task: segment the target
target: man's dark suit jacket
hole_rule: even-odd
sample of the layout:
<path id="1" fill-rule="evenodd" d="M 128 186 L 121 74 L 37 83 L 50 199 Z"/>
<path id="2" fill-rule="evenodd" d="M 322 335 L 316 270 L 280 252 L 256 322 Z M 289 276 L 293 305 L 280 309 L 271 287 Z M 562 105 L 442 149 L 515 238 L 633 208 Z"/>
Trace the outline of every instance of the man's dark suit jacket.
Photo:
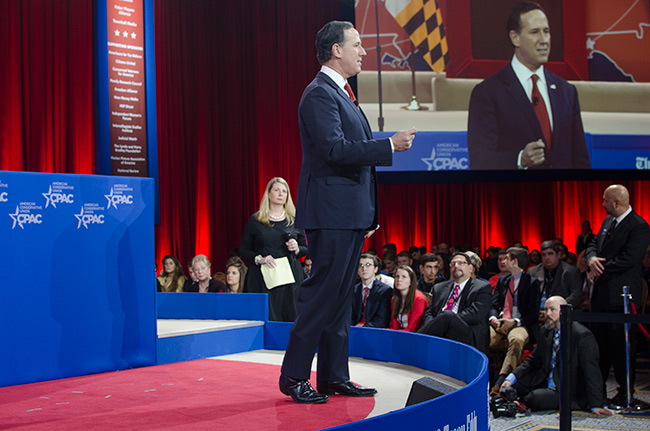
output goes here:
<path id="1" fill-rule="evenodd" d="M 520 318 L 522 326 L 526 327 L 529 337 L 529 342 L 535 342 L 537 331 L 539 316 L 539 306 L 540 300 L 539 289 L 532 283 L 532 279 L 529 274 L 522 272 L 518 288 L 518 299 L 517 303 L 518 309 L 521 314 Z M 506 294 L 512 274 L 500 277 L 494 290 L 492 296 L 490 315 L 498 318 L 504 307 Z"/>
<path id="2" fill-rule="evenodd" d="M 391 316 L 391 308 L 392 288 L 379 280 L 374 280 L 372 287 L 369 292 L 366 307 L 366 312 L 365 327 L 388 328 Z M 363 307 L 363 287 L 362 283 L 357 283 L 355 287 L 354 298 L 352 306 L 352 325 L 359 323 L 362 317 Z"/>
<path id="3" fill-rule="evenodd" d="M 560 261 L 553 280 L 552 287 L 544 286 L 543 282 L 545 277 L 543 264 L 539 264 L 529 269 L 528 272 L 533 279 L 533 283 L 542 288 L 546 289 L 547 297 L 556 296 L 560 296 L 566 299 L 575 309 L 579 309 L 582 298 L 582 281 L 579 269 L 572 265 Z"/>
<path id="4" fill-rule="evenodd" d="M 512 65 L 508 65 L 476 86 L 470 98 L 468 125 L 468 146 L 470 162 L 470 169 L 518 169 L 517 162 L 518 154 L 529 143 L 544 138 L 540 124 L 532 105 L 513 70 Z M 591 165 L 581 118 L 578 96 L 575 87 L 556 75 L 544 69 L 550 101 L 552 114 L 553 134 L 550 155 L 547 146 L 545 163 L 536 168 L 573 169 L 590 169 Z"/>
<path id="5" fill-rule="evenodd" d="M 608 232 L 614 219 L 612 216 L 607 216 L 603 222 L 599 232 L 587 249 L 586 254 L 587 261 L 594 256 L 602 257 L 606 259 L 603 263 L 604 273 L 595 281 L 592 293 L 591 303 L 592 311 L 623 311 L 622 286 L 629 286 L 636 306 L 640 308 L 643 275 L 642 260 L 650 240 L 650 229 L 647 222 L 632 210 L 621 222 L 608 237 Z"/>
<path id="6" fill-rule="evenodd" d="M 458 313 L 456 314 L 471 328 L 474 338 L 474 342 L 473 346 L 487 354 L 489 350 L 489 330 L 488 317 L 490 306 L 492 288 L 490 284 L 481 280 L 470 278 L 464 288 L 459 299 Z M 426 310 L 422 318 L 423 328 L 441 312 L 453 289 L 456 283 L 452 280 L 448 280 L 434 285 L 431 305 Z"/>
<path id="7" fill-rule="evenodd" d="M 392 165 L 392 152 L 389 138 L 373 140 L 369 124 L 364 114 L 351 100 L 347 93 L 335 84 L 328 76 L 321 72 L 306 88 L 300 101 L 299 122 L 303 156 L 302 166 L 299 179 L 295 225 L 304 229 L 369 229 L 377 226 L 377 185 L 374 165 Z"/>
<path id="8" fill-rule="evenodd" d="M 594 336 L 588 329 L 578 322 L 574 322 L 572 328 L 571 358 L 572 382 L 572 398 L 574 407 L 588 410 L 595 407 L 601 408 L 603 404 L 602 380 L 598 363 L 599 351 Z M 526 392 L 541 387 L 547 387 L 547 379 L 550 372 L 550 367 L 554 329 L 542 328 L 538 337 L 537 344 L 532 354 L 519 366 L 513 372 L 518 382 L 514 385 L 522 385 L 526 387 Z M 553 373 L 553 379 L 557 388 L 560 388 L 559 353 Z"/>
<path id="9" fill-rule="evenodd" d="M 347 93 L 325 74 L 320 72 L 304 91 L 299 106 L 299 124 L 303 157 L 297 193 L 295 227 L 306 229 L 310 257 L 314 258 L 312 276 L 301 283 L 298 303 L 298 317 L 292 328 L 282 366 L 282 373 L 297 380 L 309 379 L 314 354 L 318 348 L 318 382 L 349 380 L 348 355 L 348 340 L 350 328 L 353 291 L 365 230 L 377 227 L 377 185 L 374 165 L 392 165 L 392 152 L 389 138 L 374 140 L 370 126 L 364 114 L 351 100 Z M 319 255 L 325 258 L 318 262 Z"/>

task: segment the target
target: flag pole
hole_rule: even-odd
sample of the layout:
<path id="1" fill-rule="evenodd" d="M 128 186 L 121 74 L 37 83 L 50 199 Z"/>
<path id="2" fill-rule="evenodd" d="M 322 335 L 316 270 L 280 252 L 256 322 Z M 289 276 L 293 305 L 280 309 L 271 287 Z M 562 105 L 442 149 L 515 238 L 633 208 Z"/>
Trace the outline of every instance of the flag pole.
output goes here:
<path id="1" fill-rule="evenodd" d="M 377 49 L 377 60 L 378 82 L 378 98 L 379 108 L 378 127 L 380 132 L 383 132 L 384 126 L 383 110 L 382 106 L 383 100 L 382 90 L 381 63 L 381 48 L 379 32 L 378 5 L 378 0 L 375 0 L 375 7 L 376 29 Z"/>
<path id="2" fill-rule="evenodd" d="M 416 88 L 415 65 L 415 48 L 413 42 L 409 38 L 411 50 L 411 54 L 410 63 L 411 67 L 412 87 L 412 98 L 411 102 L 407 105 L 400 108 L 402 109 L 410 111 L 428 110 L 428 108 L 420 105 L 416 98 Z"/>

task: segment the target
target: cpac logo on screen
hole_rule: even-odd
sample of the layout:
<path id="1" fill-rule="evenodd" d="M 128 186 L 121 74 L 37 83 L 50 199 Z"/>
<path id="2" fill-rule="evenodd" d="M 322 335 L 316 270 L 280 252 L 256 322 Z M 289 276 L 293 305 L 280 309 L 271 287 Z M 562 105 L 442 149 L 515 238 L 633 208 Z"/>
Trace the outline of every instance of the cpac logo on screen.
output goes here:
<path id="1" fill-rule="evenodd" d="M 45 207 L 46 209 L 50 203 L 55 209 L 57 203 L 74 203 L 74 194 L 69 194 L 54 192 L 52 192 L 52 188 L 50 185 L 48 192 L 42 194 L 46 199 L 46 203 Z"/>
<path id="2" fill-rule="evenodd" d="M 118 204 L 125 204 L 129 205 L 133 204 L 133 195 L 114 194 L 114 190 L 112 187 L 109 195 L 103 195 L 108 199 L 108 204 L 107 209 L 111 208 L 112 205 L 116 210 Z"/>
<path id="3" fill-rule="evenodd" d="M 74 215 L 78 220 L 78 225 L 77 230 L 83 225 L 87 230 L 89 224 L 104 224 L 104 215 L 88 214 L 84 213 L 84 209 L 82 206 L 80 213 Z"/>
<path id="4" fill-rule="evenodd" d="M 13 219 L 13 223 L 12 228 L 13 229 L 18 225 L 23 230 L 25 224 L 42 224 L 42 216 L 43 215 L 39 214 L 19 213 L 19 209 L 17 205 L 15 214 L 9 213 L 9 216 Z"/>
<path id="5" fill-rule="evenodd" d="M 429 171 L 433 170 L 437 171 L 442 170 L 465 170 L 469 169 L 468 161 L 469 163 L 468 157 L 455 158 L 457 157 L 436 157 L 436 150 L 434 146 L 431 152 L 431 156 L 428 158 L 422 158 L 421 160 L 427 164 L 427 170 Z"/>
<path id="6" fill-rule="evenodd" d="M 0 202 L 8 202 L 8 192 L 3 192 L 1 193 L 0 194 Z"/>

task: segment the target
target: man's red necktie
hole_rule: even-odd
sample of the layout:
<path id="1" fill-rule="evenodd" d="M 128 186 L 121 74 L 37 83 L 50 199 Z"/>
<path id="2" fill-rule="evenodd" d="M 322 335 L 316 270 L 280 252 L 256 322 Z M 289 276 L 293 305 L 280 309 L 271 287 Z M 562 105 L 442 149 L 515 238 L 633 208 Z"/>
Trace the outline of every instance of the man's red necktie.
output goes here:
<path id="1" fill-rule="evenodd" d="M 534 110 L 538 118 L 544 137 L 547 148 L 550 150 L 552 141 L 552 133 L 548 113 L 545 102 L 538 89 L 537 83 L 539 76 L 533 73 L 532 77 L 533 85 L 531 97 Z"/>

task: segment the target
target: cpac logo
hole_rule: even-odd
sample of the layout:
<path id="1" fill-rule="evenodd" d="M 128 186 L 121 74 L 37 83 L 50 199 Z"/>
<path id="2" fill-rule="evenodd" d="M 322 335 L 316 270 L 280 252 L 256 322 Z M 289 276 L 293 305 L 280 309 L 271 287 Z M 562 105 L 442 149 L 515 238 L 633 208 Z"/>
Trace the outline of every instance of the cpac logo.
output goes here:
<path id="1" fill-rule="evenodd" d="M 45 209 L 51 203 L 55 209 L 57 203 L 74 203 L 74 194 L 56 193 L 52 193 L 52 188 L 50 185 L 48 192 L 41 194 L 46 198 L 46 202 Z"/>
<path id="2" fill-rule="evenodd" d="M 8 194 L 7 192 L 4 192 L 0 193 L 0 202 L 8 202 Z"/>
<path id="3" fill-rule="evenodd" d="M 133 195 L 114 195 L 114 191 L 112 187 L 109 195 L 103 195 L 108 199 L 108 203 L 107 210 L 112 206 L 117 210 L 117 204 L 126 204 L 130 205 L 133 204 Z"/>
<path id="4" fill-rule="evenodd" d="M 24 229 L 24 224 L 42 224 L 42 214 L 21 214 L 20 215 L 18 205 L 14 214 L 9 213 L 9 216 L 13 219 L 13 223 L 12 228 L 13 229 L 18 225 L 22 229 Z"/>
<path id="5" fill-rule="evenodd" d="M 431 156 L 428 158 L 422 158 L 422 161 L 426 163 L 429 171 L 433 170 L 437 171 L 442 170 L 465 170 L 469 169 L 468 158 L 464 157 L 459 158 L 451 157 L 440 157 L 436 158 L 436 149 L 432 148 Z"/>
<path id="6" fill-rule="evenodd" d="M 77 229 L 79 229 L 83 225 L 88 230 L 88 224 L 104 224 L 104 215 L 89 214 L 85 214 L 82 206 L 80 213 L 74 215 L 79 221 Z"/>

